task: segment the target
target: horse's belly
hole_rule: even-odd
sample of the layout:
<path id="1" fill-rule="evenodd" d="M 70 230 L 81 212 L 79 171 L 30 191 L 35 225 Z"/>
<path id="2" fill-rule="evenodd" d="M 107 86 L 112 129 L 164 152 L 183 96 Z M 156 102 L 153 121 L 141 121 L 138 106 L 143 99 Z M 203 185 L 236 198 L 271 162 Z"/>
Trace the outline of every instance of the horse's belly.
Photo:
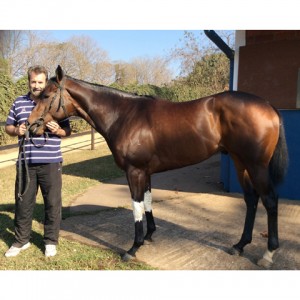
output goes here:
<path id="1" fill-rule="evenodd" d="M 149 167 L 150 173 L 162 172 L 165 171 L 179 168 L 199 163 L 207 159 L 215 153 L 217 152 L 217 147 L 212 148 L 208 149 L 199 149 L 195 148 L 188 151 L 184 151 L 180 152 L 170 151 L 167 153 L 162 153 L 158 155 L 150 162 Z"/>

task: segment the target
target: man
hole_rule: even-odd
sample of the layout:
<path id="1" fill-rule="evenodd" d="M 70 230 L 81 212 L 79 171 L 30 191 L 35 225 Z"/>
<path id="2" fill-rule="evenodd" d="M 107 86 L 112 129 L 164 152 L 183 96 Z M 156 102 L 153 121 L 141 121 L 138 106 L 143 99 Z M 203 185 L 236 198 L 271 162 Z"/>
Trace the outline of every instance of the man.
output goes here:
<path id="1" fill-rule="evenodd" d="M 18 255 L 21 251 L 27 249 L 30 245 L 30 238 L 31 234 L 33 213 L 39 186 L 43 196 L 45 213 L 44 226 L 45 257 L 55 256 L 57 252 L 56 246 L 58 242 L 61 218 L 61 211 L 62 201 L 61 197 L 62 179 L 62 155 L 60 146 L 62 137 L 70 136 L 71 132 L 69 121 L 67 119 L 57 123 L 53 121 L 47 123 L 48 139 L 43 136 L 33 137 L 25 141 L 26 163 L 27 161 L 30 181 L 27 191 L 20 198 L 19 191 L 19 180 L 17 171 L 15 186 L 15 240 L 13 244 L 5 254 L 6 258 Z M 29 93 L 16 99 L 11 108 L 6 122 L 5 131 L 11 136 L 18 136 L 19 144 L 26 131 L 26 127 L 25 123 L 36 104 L 39 100 L 40 95 L 44 89 L 48 79 L 48 72 L 43 66 L 35 66 L 28 69 L 28 75 Z M 23 153 L 22 160 L 23 166 L 25 163 Z M 24 168 L 22 168 L 23 176 L 25 176 Z"/>

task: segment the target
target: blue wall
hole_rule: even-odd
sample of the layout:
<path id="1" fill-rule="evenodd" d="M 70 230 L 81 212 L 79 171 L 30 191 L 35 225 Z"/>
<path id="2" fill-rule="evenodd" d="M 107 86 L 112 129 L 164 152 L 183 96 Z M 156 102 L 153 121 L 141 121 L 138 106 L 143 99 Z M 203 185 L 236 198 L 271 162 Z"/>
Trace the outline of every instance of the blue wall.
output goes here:
<path id="1" fill-rule="evenodd" d="M 280 198 L 284 198 L 294 200 L 300 200 L 300 110 L 280 110 L 283 118 L 287 142 L 289 155 L 289 166 L 287 174 L 283 183 L 279 186 L 277 188 L 278 193 Z M 242 191 L 238 181 L 235 169 L 233 162 L 228 155 L 222 155 L 221 162 L 221 180 L 224 184 L 225 190 L 229 192 L 236 192 L 241 193 Z"/>

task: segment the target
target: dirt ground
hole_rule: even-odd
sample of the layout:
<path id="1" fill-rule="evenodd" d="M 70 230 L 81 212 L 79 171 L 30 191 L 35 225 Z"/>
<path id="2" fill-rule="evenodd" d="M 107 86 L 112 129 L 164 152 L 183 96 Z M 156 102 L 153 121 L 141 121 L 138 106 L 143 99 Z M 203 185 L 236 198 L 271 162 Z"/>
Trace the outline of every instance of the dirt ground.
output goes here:
<path id="1" fill-rule="evenodd" d="M 224 192 L 219 182 L 220 162 L 220 157 L 217 155 L 202 163 L 197 165 L 153 175 L 152 180 L 153 210 L 157 229 L 153 236 L 153 242 L 143 246 L 137 253 L 135 258 L 161 270 L 260 270 L 256 263 L 263 255 L 267 246 L 267 239 L 260 234 L 267 229 L 267 219 L 265 210 L 260 203 L 258 208 L 252 243 L 245 247 L 243 256 L 231 256 L 227 252 L 234 243 L 238 242 L 243 229 L 245 210 L 245 206 L 241 194 L 232 194 Z M 63 220 L 62 225 L 61 236 L 99 247 L 112 249 L 122 254 L 132 246 L 134 235 L 134 225 L 129 191 L 125 178 L 121 178 L 99 185 L 76 199 L 70 208 L 72 213 L 80 213 L 80 215 Z M 280 200 L 279 205 L 279 229 L 280 247 L 274 256 L 273 270 L 300 270 L 300 201 Z"/>

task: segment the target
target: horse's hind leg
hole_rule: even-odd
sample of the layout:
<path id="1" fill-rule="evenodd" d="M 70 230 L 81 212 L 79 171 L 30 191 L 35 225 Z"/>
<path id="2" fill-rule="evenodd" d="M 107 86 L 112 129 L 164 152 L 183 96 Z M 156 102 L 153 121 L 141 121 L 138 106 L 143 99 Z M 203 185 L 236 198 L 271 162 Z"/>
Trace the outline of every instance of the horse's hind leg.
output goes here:
<path id="1" fill-rule="evenodd" d="M 247 171 L 239 164 L 235 161 L 237 169 L 238 177 L 244 192 L 244 200 L 246 204 L 246 215 L 245 219 L 244 228 L 240 241 L 232 247 L 229 251 L 230 254 L 235 255 L 241 255 L 243 252 L 243 248 L 252 241 L 252 235 L 255 219 L 259 197 L 259 196 L 255 189 L 254 189 L 250 179 Z"/>
<path id="2" fill-rule="evenodd" d="M 254 225 L 257 208 L 258 201 L 259 197 L 254 189 L 252 191 L 244 192 L 244 198 L 246 205 L 246 215 L 245 219 L 244 228 L 240 241 L 237 244 L 233 245 L 232 249 L 230 250 L 230 254 L 236 254 L 241 255 L 243 252 L 244 247 L 252 242 L 252 236 Z"/>
<path id="3" fill-rule="evenodd" d="M 262 202 L 267 212 L 268 224 L 268 246 L 263 256 L 263 258 L 258 261 L 258 265 L 266 268 L 270 268 L 273 263 L 273 257 L 275 250 L 279 248 L 278 233 L 278 197 L 271 183 L 269 183 L 267 191 L 261 195 Z"/>
<path id="4" fill-rule="evenodd" d="M 255 172 L 251 176 L 253 184 L 258 192 L 261 198 L 263 204 L 267 212 L 268 224 L 268 247 L 262 258 L 258 261 L 258 265 L 266 268 L 270 268 L 273 262 L 272 258 L 276 250 L 279 246 L 278 237 L 278 197 L 275 191 L 272 183 L 270 177 L 268 168 L 259 167 L 255 167 Z"/>

